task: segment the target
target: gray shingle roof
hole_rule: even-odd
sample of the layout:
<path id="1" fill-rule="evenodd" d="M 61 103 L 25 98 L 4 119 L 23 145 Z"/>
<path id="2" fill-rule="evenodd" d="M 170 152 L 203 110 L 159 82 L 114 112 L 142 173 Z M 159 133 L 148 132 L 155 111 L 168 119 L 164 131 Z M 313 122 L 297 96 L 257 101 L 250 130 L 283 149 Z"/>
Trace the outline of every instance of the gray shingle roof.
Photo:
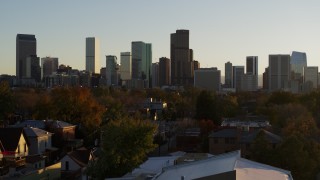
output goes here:
<path id="1" fill-rule="evenodd" d="M 46 131 L 38 128 L 30 127 L 24 127 L 24 131 L 27 136 L 30 137 L 38 137 L 52 135 L 52 133 Z"/>
<path id="2" fill-rule="evenodd" d="M 230 137 L 237 137 L 237 129 L 233 128 L 229 128 L 227 129 L 222 129 L 215 132 L 211 133 L 209 137 L 215 137 L 219 138 Z"/>
<path id="3" fill-rule="evenodd" d="M 254 141 L 259 133 L 262 132 L 263 132 L 267 141 L 271 143 L 279 143 L 283 140 L 282 139 L 281 137 L 270 132 L 263 129 L 259 129 L 257 130 L 252 132 L 245 136 L 242 136 L 241 141 L 243 143 L 250 143 L 254 142 Z"/>

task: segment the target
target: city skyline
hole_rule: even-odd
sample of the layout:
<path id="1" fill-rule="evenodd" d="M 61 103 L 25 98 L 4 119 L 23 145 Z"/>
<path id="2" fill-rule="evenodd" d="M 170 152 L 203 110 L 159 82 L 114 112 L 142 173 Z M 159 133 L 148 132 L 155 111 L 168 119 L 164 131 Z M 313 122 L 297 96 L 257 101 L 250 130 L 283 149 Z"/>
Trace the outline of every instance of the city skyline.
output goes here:
<path id="1" fill-rule="evenodd" d="M 101 44 L 101 67 L 105 67 L 105 62 L 102 57 L 106 55 L 113 54 L 120 58 L 120 52 L 130 51 L 131 41 L 142 41 L 151 43 L 153 47 L 153 55 L 152 62 L 157 62 L 160 57 L 170 57 L 170 34 L 178 29 L 188 29 L 190 33 L 190 46 L 193 50 L 195 60 L 199 61 L 202 67 L 218 67 L 224 75 L 224 63 L 229 61 L 236 65 L 245 65 L 246 56 L 259 56 L 259 71 L 260 76 L 268 65 L 268 54 L 289 54 L 293 51 L 306 52 L 309 66 L 319 66 L 320 54 L 319 50 L 320 44 L 319 26 L 317 20 L 320 16 L 320 2 L 314 1 L 301 2 L 297 1 L 279 1 L 258 2 L 246 0 L 239 2 L 222 2 L 202 1 L 201 3 L 172 1 L 150 2 L 141 0 L 133 2 L 126 2 L 127 6 L 123 6 L 123 2 L 116 1 L 106 2 L 90 2 L 82 1 L 60 2 L 48 2 L 34 1 L 22 2 L 18 1 L 2 2 L 0 8 L 0 16 L 3 17 L 2 25 L 0 56 L 0 74 L 8 74 L 15 75 L 15 38 L 17 34 L 34 34 L 37 39 L 37 56 L 41 58 L 48 56 L 59 58 L 59 62 L 73 67 L 77 69 L 85 69 L 85 37 L 99 37 Z M 89 13 L 83 13 L 87 8 L 95 10 Z M 105 7 L 113 7 L 108 11 L 104 11 Z M 29 13 L 23 13 L 25 8 L 29 9 Z M 141 8 L 145 10 L 142 12 L 134 11 Z M 48 7 L 57 11 L 48 11 Z M 108 16 L 113 13 L 117 16 Z"/>

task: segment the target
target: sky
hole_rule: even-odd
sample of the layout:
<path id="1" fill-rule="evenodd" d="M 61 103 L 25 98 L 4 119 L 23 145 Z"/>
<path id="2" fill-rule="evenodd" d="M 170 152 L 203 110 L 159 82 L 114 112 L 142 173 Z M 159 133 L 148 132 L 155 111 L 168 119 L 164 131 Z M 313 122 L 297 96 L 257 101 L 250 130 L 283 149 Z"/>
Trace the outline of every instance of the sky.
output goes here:
<path id="1" fill-rule="evenodd" d="M 268 54 L 289 54 L 293 51 L 307 52 L 308 66 L 320 66 L 320 0 L 270 0 L 266 1 L 248 0 L 157 0 L 97 0 L 93 1 L 83 0 L 57 0 L 53 1 L 43 0 L 2 0 L 0 4 L 0 74 L 8 74 L 15 75 L 16 55 L 16 34 L 35 34 L 37 41 L 37 53 L 38 57 L 50 56 L 59 58 L 59 64 L 64 64 L 80 70 L 85 69 L 85 37 L 96 37 L 100 39 L 101 63 L 102 68 L 106 65 L 105 55 L 116 55 L 120 62 L 120 52 L 131 51 L 131 41 L 143 41 L 152 44 L 153 62 L 158 62 L 160 57 L 170 57 L 170 34 L 179 29 L 188 29 L 190 33 L 190 47 L 194 52 L 194 59 L 199 61 L 201 67 L 217 67 L 224 76 L 224 63 L 229 61 L 236 65 L 241 65 L 245 66 L 246 56 L 258 56 L 259 75 L 263 73 L 268 64 Z"/>

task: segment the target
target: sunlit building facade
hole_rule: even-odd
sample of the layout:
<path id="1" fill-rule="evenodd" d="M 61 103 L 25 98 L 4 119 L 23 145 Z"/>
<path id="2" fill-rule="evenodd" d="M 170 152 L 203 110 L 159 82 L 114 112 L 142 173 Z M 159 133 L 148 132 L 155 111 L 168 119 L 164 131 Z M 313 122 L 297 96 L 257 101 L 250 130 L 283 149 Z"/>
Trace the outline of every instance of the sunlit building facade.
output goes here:
<path id="1" fill-rule="evenodd" d="M 90 72 L 91 73 L 99 73 L 100 71 L 100 44 L 99 39 L 98 39 L 94 37 L 89 37 L 87 38 L 86 39 L 86 71 Z"/>

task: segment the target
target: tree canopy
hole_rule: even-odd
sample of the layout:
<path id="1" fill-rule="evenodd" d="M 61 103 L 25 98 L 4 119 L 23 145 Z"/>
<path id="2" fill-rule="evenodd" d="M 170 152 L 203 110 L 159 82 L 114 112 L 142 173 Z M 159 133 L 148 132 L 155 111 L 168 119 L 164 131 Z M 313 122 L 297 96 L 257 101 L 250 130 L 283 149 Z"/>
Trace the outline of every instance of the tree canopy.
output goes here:
<path id="1" fill-rule="evenodd" d="M 130 172 L 135 168 L 139 166 L 146 158 L 147 153 L 151 152 L 157 146 L 153 144 L 153 135 L 156 130 L 156 126 L 146 121 L 135 120 L 125 118 L 127 119 L 122 119 L 111 121 L 105 126 L 101 129 L 102 137 L 101 144 L 102 142 L 102 151 L 101 155 L 97 161 L 91 164 L 88 168 L 88 174 L 93 177 L 99 179 L 104 179 L 108 177 L 121 177 L 126 173 Z"/>

